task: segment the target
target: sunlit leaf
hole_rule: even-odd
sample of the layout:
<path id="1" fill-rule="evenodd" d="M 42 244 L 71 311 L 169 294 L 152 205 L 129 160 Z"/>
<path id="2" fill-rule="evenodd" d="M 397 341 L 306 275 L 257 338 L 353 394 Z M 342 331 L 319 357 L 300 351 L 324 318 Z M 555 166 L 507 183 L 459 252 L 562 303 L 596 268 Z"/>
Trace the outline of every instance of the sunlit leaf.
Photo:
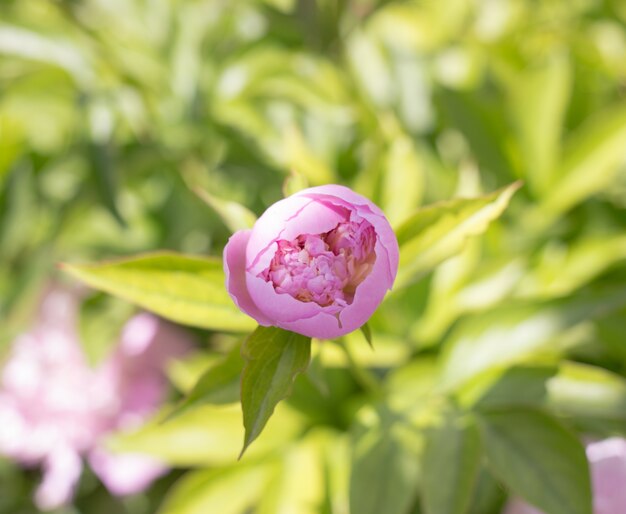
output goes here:
<path id="1" fill-rule="evenodd" d="M 324 484 L 323 475 L 326 458 L 325 451 L 331 435 L 316 431 L 312 431 L 302 438 L 297 445 L 291 445 L 280 457 L 276 472 L 267 486 L 257 509 L 257 514 L 274 514 L 278 512 L 291 512 L 301 514 L 320 514 L 319 506 L 323 503 Z M 301 486 L 306 483 L 306 487 Z"/>
<path id="2" fill-rule="evenodd" d="M 596 114 L 581 127 L 567 142 L 564 150 L 563 163 L 558 173 L 560 179 L 554 183 L 540 208 L 540 214 L 554 216 L 570 208 L 579 202 L 610 185 L 626 158 L 626 104 L 619 104 Z"/>
<path id="3" fill-rule="evenodd" d="M 509 92 L 509 102 L 518 134 L 529 186 L 540 195 L 547 193 L 554 178 L 561 147 L 561 138 L 565 116 L 571 90 L 571 67 L 570 60 L 566 52 L 556 52 L 542 63 L 528 67 L 523 72 L 510 77 Z"/>
<path id="4" fill-rule="evenodd" d="M 513 406 L 518 405 L 539 406 L 545 403 L 547 396 L 547 382 L 556 372 L 557 368 L 553 365 L 534 365 L 530 364 L 490 369 L 471 380 L 459 390 L 457 397 L 461 405 L 478 409 Z"/>
<path id="5" fill-rule="evenodd" d="M 306 370 L 310 360 L 311 339 L 301 335 L 274 327 L 258 327 L 246 340 L 242 349 L 242 353 L 246 361 L 241 380 L 241 399 L 244 416 L 245 436 L 242 454 L 259 435 L 271 416 L 277 404 L 289 394 L 295 377 Z"/>
<path id="6" fill-rule="evenodd" d="M 441 386 L 445 388 L 457 388 L 472 378 L 489 369 L 502 368 L 523 362 L 552 362 L 569 346 L 575 344 L 589 332 L 583 323 L 607 314 L 621 307 L 626 300 L 626 293 L 616 289 L 557 302 L 506 306 L 469 318 L 457 326 L 446 341 L 446 347 L 442 356 L 442 369 Z"/>
<path id="7" fill-rule="evenodd" d="M 248 229 L 252 227 L 256 221 L 256 215 L 244 206 L 232 200 L 226 200 L 216 197 L 200 187 L 196 187 L 194 191 L 198 196 L 215 210 L 226 225 L 233 233 L 239 230 Z"/>
<path id="8" fill-rule="evenodd" d="M 507 206 L 513 194 L 522 184 L 515 183 L 505 188 L 479 198 L 457 199 L 432 205 L 421 209 L 399 226 L 396 232 L 400 246 L 400 265 L 396 285 L 401 287 L 415 280 L 444 260 L 452 256 L 461 250 L 469 237 L 480 234 L 485 231 L 491 222 L 499 217 Z"/>
<path id="9" fill-rule="evenodd" d="M 594 236 L 584 238 L 568 246 L 560 244 L 554 244 L 547 247 L 542 254 L 540 259 L 526 275 L 518 291 L 517 296 L 528 297 L 533 296 L 547 298 L 568 295 L 606 270 L 617 263 L 626 259 L 626 236 L 621 234 L 613 234 L 601 238 Z"/>
<path id="10" fill-rule="evenodd" d="M 306 177 L 302 174 L 295 170 L 291 170 L 285 179 L 283 183 L 282 191 L 284 196 L 287 197 L 292 195 L 300 191 L 309 187 L 309 182 Z"/>
<path id="11" fill-rule="evenodd" d="M 418 153 L 412 141 L 407 135 L 397 135 L 391 144 L 387 155 L 383 177 L 382 200 L 382 208 L 392 225 L 396 225 L 408 218 L 421 203 L 425 175 L 424 164 Z"/>
<path id="12" fill-rule="evenodd" d="M 227 466 L 217 469 L 210 469 L 191 472 L 178 481 L 166 498 L 158 513 L 163 514 L 205 514 L 211 512 L 223 514 L 246 514 L 262 495 L 271 475 L 273 465 L 271 461 L 251 465 L 240 465 Z"/>
<path id="13" fill-rule="evenodd" d="M 93 264 L 78 265 L 72 264 L 63 265 L 63 269 L 90 286 L 120 297 L 176 322 L 193 326 L 216 330 L 247 331 L 254 327 L 253 321 L 238 310 L 226 292 L 224 274 L 221 261 L 217 259 L 183 255 L 170 252 L 161 252 L 132 258 Z"/>
<path id="14" fill-rule="evenodd" d="M 138 429 L 112 435 L 107 442 L 107 446 L 113 451 L 123 453 L 141 453 L 150 455 L 173 466 L 217 466 L 234 464 L 241 449 L 241 441 L 244 436 L 241 407 L 237 404 L 227 405 L 215 405 L 205 404 L 189 410 L 170 420 L 163 422 L 163 413 L 158 414 L 153 420 Z M 285 445 L 296 438 L 303 428 L 303 418 L 286 406 L 279 405 L 274 414 L 275 422 L 271 424 L 247 451 L 247 461 L 251 461 Z"/>
<path id="15" fill-rule="evenodd" d="M 623 377 L 599 367 L 572 362 L 563 362 L 560 366 L 557 375 L 547 383 L 548 401 L 551 407 L 561 414 L 581 418 L 614 421 L 626 431 L 626 381 Z"/>

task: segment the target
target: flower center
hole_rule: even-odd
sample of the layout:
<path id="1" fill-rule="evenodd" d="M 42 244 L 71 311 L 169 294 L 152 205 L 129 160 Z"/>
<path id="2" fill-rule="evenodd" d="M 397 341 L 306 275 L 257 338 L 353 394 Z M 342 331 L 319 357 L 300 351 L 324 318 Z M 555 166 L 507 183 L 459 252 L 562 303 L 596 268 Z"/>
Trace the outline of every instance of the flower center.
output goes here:
<path id="1" fill-rule="evenodd" d="M 333 305 L 344 307 L 352 302 L 357 287 L 369 274 L 374 264 L 376 257 L 374 250 L 376 235 L 374 229 L 366 220 L 341 222 L 333 229 L 328 232 L 316 235 L 308 234 L 301 234 L 292 241 L 282 240 L 277 241 L 278 248 L 268 268 L 259 274 L 261 278 L 272 283 L 277 293 L 287 293 L 297 300 L 305 302 L 314 302 L 323 307 Z"/>

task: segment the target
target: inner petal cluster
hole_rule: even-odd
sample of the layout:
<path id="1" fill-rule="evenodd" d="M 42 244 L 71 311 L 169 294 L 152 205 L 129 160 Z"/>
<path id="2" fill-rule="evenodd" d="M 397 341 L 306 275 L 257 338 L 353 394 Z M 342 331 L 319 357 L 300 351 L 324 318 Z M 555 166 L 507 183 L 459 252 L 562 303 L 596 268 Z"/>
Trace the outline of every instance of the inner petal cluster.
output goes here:
<path id="1" fill-rule="evenodd" d="M 259 274 L 261 278 L 272 283 L 277 293 L 285 293 L 302 302 L 314 302 L 323 307 L 331 306 L 344 307 L 352 302 L 357 287 L 370 273 L 376 258 L 374 250 L 376 239 L 375 230 L 369 222 L 362 220 L 341 222 L 333 229 L 323 234 L 301 234 L 291 241 L 285 240 L 277 240 L 278 247 L 268 268 Z"/>

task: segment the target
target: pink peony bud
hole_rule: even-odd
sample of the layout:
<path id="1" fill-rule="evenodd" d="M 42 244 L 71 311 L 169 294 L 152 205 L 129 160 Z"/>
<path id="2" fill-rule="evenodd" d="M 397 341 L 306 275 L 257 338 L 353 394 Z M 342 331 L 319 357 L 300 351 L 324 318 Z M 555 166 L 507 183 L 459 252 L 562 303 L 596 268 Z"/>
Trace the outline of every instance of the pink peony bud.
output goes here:
<path id="1" fill-rule="evenodd" d="M 393 283 L 397 272 L 399 252 L 395 234 L 381 210 L 369 200 L 342 186 L 326 185 L 304 190 L 278 202 L 266 210 L 251 230 L 238 231 L 230 239 L 224 250 L 224 263 L 227 289 L 238 307 L 264 326 L 276 326 L 308 336 L 329 339 L 349 333 L 367 322 Z"/>

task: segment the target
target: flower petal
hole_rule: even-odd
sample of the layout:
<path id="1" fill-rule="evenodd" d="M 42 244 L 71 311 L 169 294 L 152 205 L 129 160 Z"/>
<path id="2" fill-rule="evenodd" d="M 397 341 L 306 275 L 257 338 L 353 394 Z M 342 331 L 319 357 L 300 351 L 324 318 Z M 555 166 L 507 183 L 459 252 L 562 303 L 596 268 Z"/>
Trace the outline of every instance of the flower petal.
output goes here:
<path id="1" fill-rule="evenodd" d="M 71 448 L 64 446 L 59 446 L 52 453 L 47 456 L 43 466 L 43 480 L 37 489 L 35 495 L 35 501 L 38 507 L 42 510 L 51 510 L 66 504 L 72 499 L 76 485 L 80 477 L 82 470 L 82 463 L 79 454 Z"/>
<path id="2" fill-rule="evenodd" d="M 268 326 L 272 323 L 261 311 L 256 305 L 249 292 L 246 282 L 246 248 L 249 242 L 252 232 L 251 230 L 241 230 L 232 235 L 224 249 L 223 261 L 226 278 L 226 287 L 229 294 L 237 306 L 244 312 L 253 318 L 260 324 L 264 326 Z"/>
<path id="3" fill-rule="evenodd" d="M 261 278 L 250 273 L 246 273 L 246 284 L 251 297 L 256 305 L 258 305 L 266 319 L 274 320 L 268 324 L 278 326 L 282 322 L 291 322 L 305 318 L 309 318 L 319 313 L 323 312 L 324 308 L 313 302 L 302 302 L 285 293 L 281 294 L 276 292 L 273 285 Z"/>
<path id="4" fill-rule="evenodd" d="M 254 226 L 247 248 L 247 270 L 256 276 L 268 267 L 276 250 L 275 242 L 279 239 L 291 241 L 301 234 L 320 234 L 331 230 L 339 223 L 348 219 L 351 211 L 342 207 L 323 202 L 319 202 L 313 199 L 292 196 L 278 202 L 272 206 L 262 215 Z"/>
<path id="5" fill-rule="evenodd" d="M 399 260 L 399 249 L 397 239 L 394 232 L 387 219 L 377 206 L 367 199 L 342 186 L 333 186 L 342 190 L 346 190 L 352 195 L 361 199 L 361 204 L 353 204 L 339 196 L 332 196 L 320 193 L 306 195 L 315 199 L 319 202 L 331 204 L 341 207 L 353 209 L 356 214 L 369 222 L 373 226 L 378 237 L 382 244 L 381 250 L 387 254 L 389 266 L 388 269 L 388 277 L 390 285 L 394 282 L 397 272 Z M 329 186 L 320 186 L 320 188 L 312 188 L 309 190 L 316 190 L 322 188 L 331 187 Z"/>
<path id="6" fill-rule="evenodd" d="M 377 259 L 370 273 L 365 279 L 357 288 L 352 303 L 344 308 L 339 315 L 345 334 L 357 329 L 367 322 L 383 299 L 387 291 L 391 285 L 387 274 L 389 267 L 387 256 L 381 249 L 382 243 L 378 241 L 375 248 Z"/>
<path id="7" fill-rule="evenodd" d="M 324 312 L 320 312 L 312 317 L 300 319 L 290 322 L 281 321 L 278 325 L 281 328 L 302 334 L 309 337 L 314 337 L 320 339 L 332 339 L 343 335 L 351 331 L 344 328 L 340 327 L 338 319 L 333 315 Z"/>
<path id="8" fill-rule="evenodd" d="M 311 198 L 315 198 L 319 195 L 323 195 L 338 198 L 353 206 L 366 206 L 371 212 L 373 214 L 384 217 L 384 214 L 381 209 L 372 202 L 372 201 L 344 186 L 332 184 L 331 184 L 314 187 L 302 190 L 294 194 L 293 196 L 303 196 Z"/>
<path id="9" fill-rule="evenodd" d="M 136 454 L 112 454 L 101 448 L 96 448 L 89 453 L 89 463 L 92 469 L 111 493 L 118 496 L 135 494 L 144 490 L 157 478 L 166 473 L 169 469 L 161 462 L 148 456 Z"/>

